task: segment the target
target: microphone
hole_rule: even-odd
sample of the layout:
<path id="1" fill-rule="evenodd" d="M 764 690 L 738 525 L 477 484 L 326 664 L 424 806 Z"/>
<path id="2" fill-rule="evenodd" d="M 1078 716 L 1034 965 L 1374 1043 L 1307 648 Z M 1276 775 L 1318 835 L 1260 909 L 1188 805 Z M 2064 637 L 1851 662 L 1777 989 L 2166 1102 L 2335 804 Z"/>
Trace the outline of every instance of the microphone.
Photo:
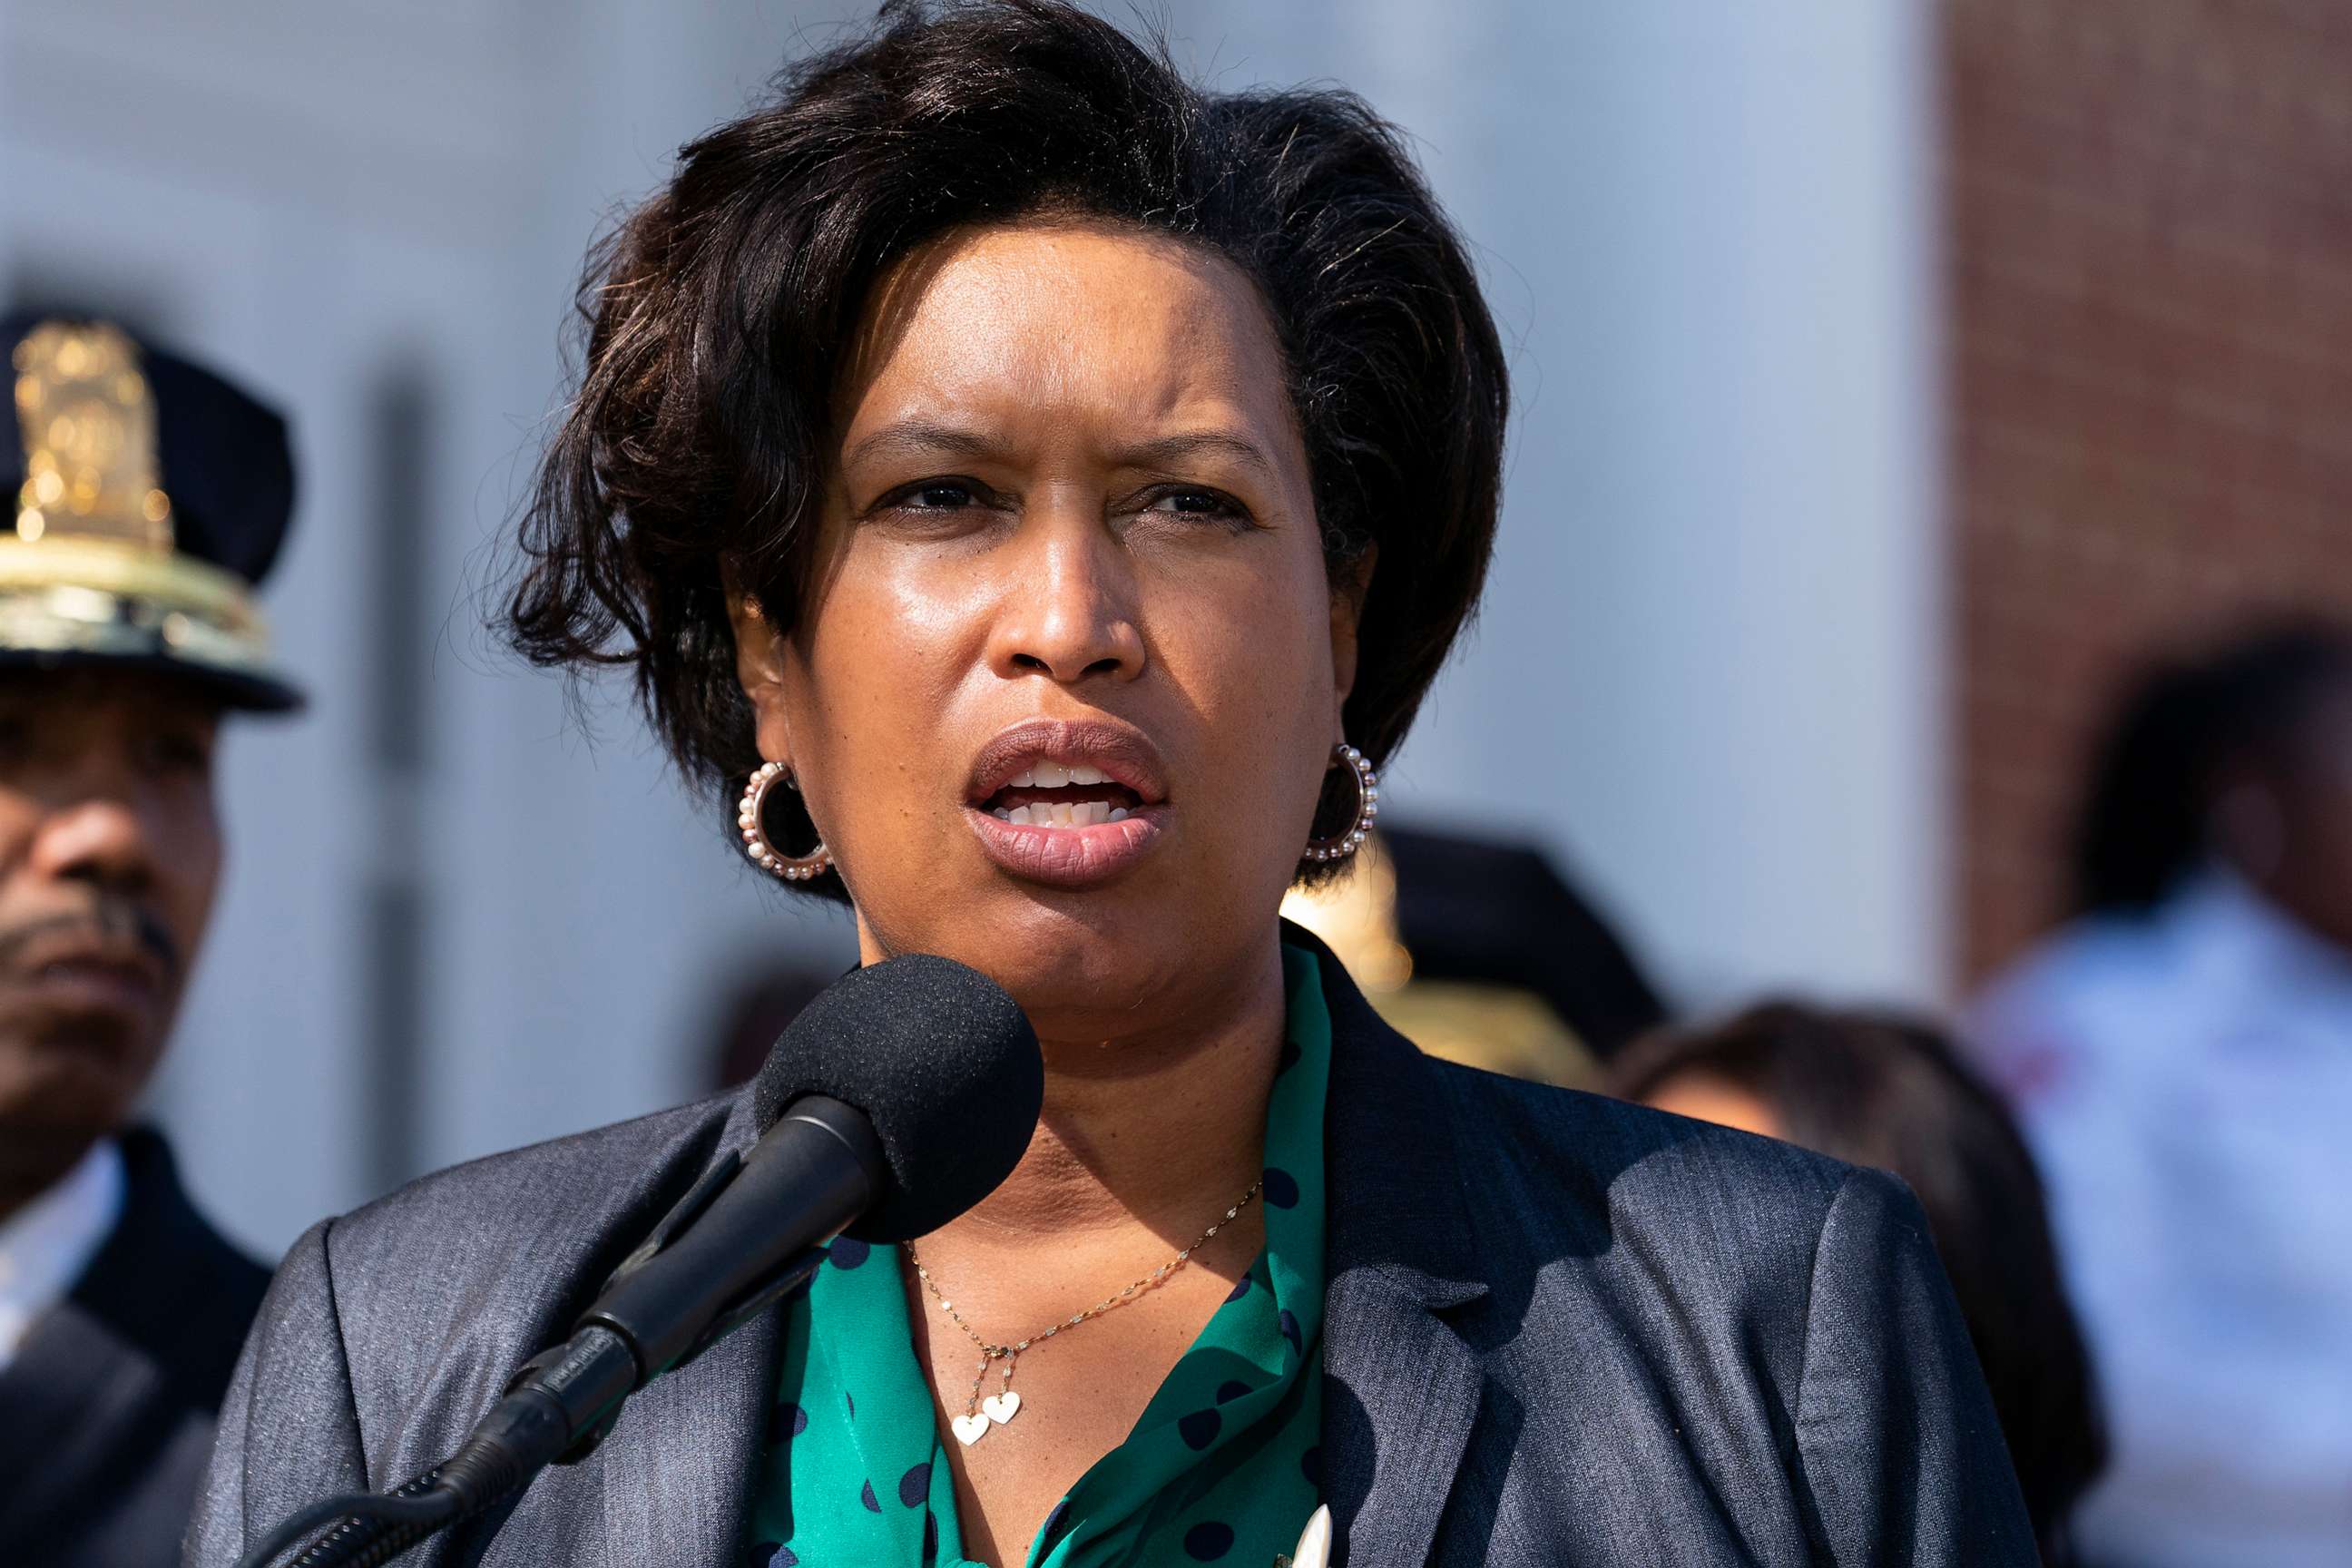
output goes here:
<path id="1" fill-rule="evenodd" d="M 751 1086 L 754 1121 L 764 1132 L 744 1158 L 722 1160 L 667 1215 L 582 1317 L 574 1338 L 601 1326 L 628 1344 L 641 1384 L 693 1355 L 784 1292 L 767 1286 L 837 1231 L 877 1244 L 901 1241 L 936 1229 L 983 1199 L 1008 1175 L 1029 1144 L 1043 1102 L 1043 1066 L 1033 1029 L 1013 998 L 974 970 L 943 958 L 916 953 L 854 971 L 814 999 L 780 1038 Z"/>
<path id="2" fill-rule="evenodd" d="M 744 1155 L 728 1154 L 705 1173 L 605 1283 L 563 1343 L 535 1356 L 450 1458 L 390 1495 L 331 1498 L 286 1521 L 241 1561 L 240 1568 L 262 1568 L 295 1541 L 336 1520 L 343 1523 L 297 1560 L 305 1568 L 381 1563 L 521 1489 L 548 1463 L 575 1461 L 594 1448 L 635 1390 L 700 1352 L 806 1282 L 835 1233 L 885 1244 L 928 1234 L 982 1201 L 1009 1175 L 1031 1141 L 1043 1101 L 1043 1065 L 1034 1031 L 1013 999 L 976 971 L 944 958 L 912 953 L 854 971 L 813 1000 L 777 1042 L 749 1090 L 760 1138 Z"/>

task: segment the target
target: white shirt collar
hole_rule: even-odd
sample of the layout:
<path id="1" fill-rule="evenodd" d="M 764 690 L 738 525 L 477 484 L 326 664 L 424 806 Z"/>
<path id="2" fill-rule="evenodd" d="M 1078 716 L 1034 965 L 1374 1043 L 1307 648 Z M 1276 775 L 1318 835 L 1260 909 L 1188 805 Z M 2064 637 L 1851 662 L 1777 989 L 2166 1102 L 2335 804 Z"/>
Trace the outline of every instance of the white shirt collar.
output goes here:
<path id="1" fill-rule="evenodd" d="M 0 1369 L 9 1364 L 36 1320 L 67 1296 L 120 1220 L 125 1195 L 125 1172 L 119 1145 L 110 1137 L 98 1142 L 68 1174 L 18 1211 L 0 1222 Z"/>

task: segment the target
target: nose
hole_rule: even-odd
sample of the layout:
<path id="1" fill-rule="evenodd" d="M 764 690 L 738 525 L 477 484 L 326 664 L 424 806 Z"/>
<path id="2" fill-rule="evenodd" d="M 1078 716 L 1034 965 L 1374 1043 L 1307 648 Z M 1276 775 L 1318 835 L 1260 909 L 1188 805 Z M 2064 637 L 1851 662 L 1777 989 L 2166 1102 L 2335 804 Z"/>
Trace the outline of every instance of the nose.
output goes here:
<path id="1" fill-rule="evenodd" d="M 115 891 L 141 891 L 153 881 L 156 868 L 150 829 L 136 786 L 128 780 L 82 780 L 76 788 L 58 793 L 37 826 L 30 857 L 36 873 L 50 879 L 92 883 Z"/>
<path id="2" fill-rule="evenodd" d="M 1094 678 L 1126 682 L 1142 674 L 1148 658 L 1138 622 L 1135 574 L 1114 536 L 1097 521 L 1074 512 L 1066 516 L 1033 518 L 1020 531 L 1019 542 L 1006 563 L 1008 580 L 989 646 L 990 667 L 1005 678 L 1040 672 L 1065 685 Z"/>

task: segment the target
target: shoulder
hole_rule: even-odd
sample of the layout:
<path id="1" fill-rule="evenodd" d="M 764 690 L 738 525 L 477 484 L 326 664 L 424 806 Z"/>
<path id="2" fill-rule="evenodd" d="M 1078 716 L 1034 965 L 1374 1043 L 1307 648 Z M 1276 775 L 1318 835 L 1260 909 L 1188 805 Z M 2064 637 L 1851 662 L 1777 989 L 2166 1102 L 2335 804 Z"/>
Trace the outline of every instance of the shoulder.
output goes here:
<path id="1" fill-rule="evenodd" d="M 509 1221 L 527 1227 L 551 1218 L 547 1205 L 568 1206 L 603 1195 L 617 1196 L 655 1177 L 655 1167 L 683 1156 L 701 1161 L 712 1155 L 739 1096 L 730 1093 L 464 1163 L 426 1174 L 334 1221 L 339 1236 L 347 1244 L 366 1237 L 400 1232 L 422 1221 L 462 1213 L 478 1222 Z"/>
<path id="2" fill-rule="evenodd" d="M 1322 974 L 1335 1025 L 1327 1139 L 1332 1268 L 1389 1264 L 1525 1300 L 1538 1288 L 1578 1289 L 1601 1307 L 1639 1291 L 1664 1303 L 1686 1294 L 1739 1310 L 1769 1310 L 1792 1292 L 1801 1301 L 1813 1247 L 1853 1168 L 1787 1144 L 1595 1095 L 1516 1079 L 1426 1056 L 1385 1024 L 1328 955 Z"/>
<path id="3" fill-rule="evenodd" d="M 255 1384 L 274 1394 L 353 1412 L 362 1433 L 398 1429 L 405 1442 L 455 1435 L 463 1417 L 479 1409 L 510 1369 L 562 1328 L 718 1154 L 741 1097 L 731 1095 L 467 1163 L 428 1175 L 350 1214 L 320 1223 L 295 1244 L 275 1279 L 247 1353 Z"/>
<path id="4" fill-rule="evenodd" d="M 191 1538 L 190 1561 L 226 1562 L 240 1553 L 249 1532 L 331 1492 L 388 1486 L 429 1466 L 453 1447 L 520 1364 L 574 1315 L 641 1237 L 713 1160 L 733 1129 L 749 1125 L 745 1098 L 739 1093 L 468 1163 L 422 1178 L 358 1210 L 312 1226 L 290 1248 L 271 1283 L 223 1406 L 219 1442 Z"/>
<path id="5" fill-rule="evenodd" d="M 1722 1473 L 1760 1474 L 1796 1463 L 1818 1500 L 1836 1494 L 1864 1513 L 1909 1484 L 1903 1465 L 1969 1478 L 1996 1492 L 2009 1489 L 1995 1421 L 1922 1210 L 1901 1179 L 1763 1138 L 1621 1102 L 1442 1065 L 1436 1077 L 1454 1120 L 1454 1139 L 1486 1285 L 1504 1310 L 1493 1370 L 1533 1391 L 1611 1385 L 1617 1421 L 1662 1443 L 1699 1418 L 1722 1424 L 1724 1400 L 1747 1410 L 1748 1420 L 1716 1433 L 1706 1463 Z M 1889 1420 L 1911 1400 L 1938 1413 L 1913 1458 L 1897 1463 Z M 1869 1481 L 1831 1474 L 1847 1466 L 1869 1469 Z"/>
<path id="6" fill-rule="evenodd" d="M 2010 1516 L 1999 1436 L 1918 1205 L 1898 1179 L 1751 1135 L 1580 1092 L 1525 1083 L 1442 1062 L 1388 1058 L 1381 1098 L 1400 1110 L 1391 1126 L 1419 1123 L 1433 1149 L 1404 1157 L 1416 1174 L 1370 1217 L 1339 1208 L 1344 1187 L 1334 1181 L 1333 1235 L 1377 1225 L 1383 1257 L 1421 1266 L 1390 1274 L 1425 1306 L 1442 1310 L 1499 1404 L 1530 1413 L 1528 1424 L 1471 1462 L 1524 1476 L 1525 1507 L 1570 1535 L 1578 1529 L 1537 1498 L 1617 1491 L 1669 1539 L 1699 1542 L 1728 1526 L 1771 1555 L 1869 1562 L 1881 1520 L 1956 1477 L 1979 1490 L 2005 1531 Z M 1337 1298 L 1326 1327 L 1339 1384 L 1394 1426 L 1420 1395 L 1379 1370 L 1401 1324 L 1392 1289 L 1366 1308 L 1361 1293 Z M 1994 1554 L 1924 1552 L 1920 1562 L 2025 1561 L 2008 1547 Z"/>
<path id="7" fill-rule="evenodd" d="M 456 1165 L 427 1175 L 323 1226 L 316 1233 L 337 1284 L 337 1301 L 352 1338 L 363 1334 L 373 1312 L 415 1313 L 436 1297 L 475 1303 L 509 1291 L 529 1289 L 528 1281 L 573 1277 L 614 1244 L 625 1252 L 716 1156 L 739 1097 L 730 1094 Z"/>
<path id="8" fill-rule="evenodd" d="M 1433 1080 L 1444 1095 L 1464 1180 L 1472 1191 L 1507 1200 L 1477 1205 L 1485 1215 L 1510 1217 L 1506 1225 L 1481 1224 L 1481 1239 L 1490 1249 L 1549 1251 L 1569 1241 L 1618 1243 L 1655 1235 L 1666 1258 L 1687 1257 L 1696 1268 L 1713 1268 L 1737 1258 L 1747 1269 L 1773 1258 L 1806 1262 L 1840 1194 L 1861 1173 L 1840 1162 L 1786 1143 L 1586 1092 L 1526 1082 L 1433 1060 Z"/>
<path id="9" fill-rule="evenodd" d="M 1925 1215 L 1909 1188 L 1894 1173 L 1847 1164 L 1788 1143 L 1586 1093 L 1524 1083 L 1441 1062 L 1434 1079 L 1448 1100 L 1465 1201 L 1488 1285 L 1502 1300 L 1531 1302 L 1554 1324 L 1611 1322 L 1610 1338 L 1637 1360 L 1683 1370 L 1703 1365 L 1779 1390 L 1776 1402 L 1791 1403 L 1823 1341 L 1864 1340 L 1896 1324 L 1937 1325 L 1916 1346 L 1874 1340 L 1877 1365 L 1924 1354 L 1970 1362 Z"/>

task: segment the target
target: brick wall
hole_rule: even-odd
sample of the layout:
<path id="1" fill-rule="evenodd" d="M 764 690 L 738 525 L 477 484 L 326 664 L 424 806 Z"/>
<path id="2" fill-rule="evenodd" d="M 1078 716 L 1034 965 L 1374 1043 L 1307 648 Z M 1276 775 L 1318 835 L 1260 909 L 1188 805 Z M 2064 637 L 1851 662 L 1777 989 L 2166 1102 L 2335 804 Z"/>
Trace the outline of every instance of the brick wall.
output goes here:
<path id="1" fill-rule="evenodd" d="M 2052 920 L 2063 895 L 2063 836 L 2093 731 L 2119 682 L 2144 655 L 2264 610 L 2330 608 L 2352 615 L 2352 5 L 2329 0 L 1948 0 L 1944 23 L 1950 321 L 1951 465 L 1963 974 L 1981 975 Z"/>

